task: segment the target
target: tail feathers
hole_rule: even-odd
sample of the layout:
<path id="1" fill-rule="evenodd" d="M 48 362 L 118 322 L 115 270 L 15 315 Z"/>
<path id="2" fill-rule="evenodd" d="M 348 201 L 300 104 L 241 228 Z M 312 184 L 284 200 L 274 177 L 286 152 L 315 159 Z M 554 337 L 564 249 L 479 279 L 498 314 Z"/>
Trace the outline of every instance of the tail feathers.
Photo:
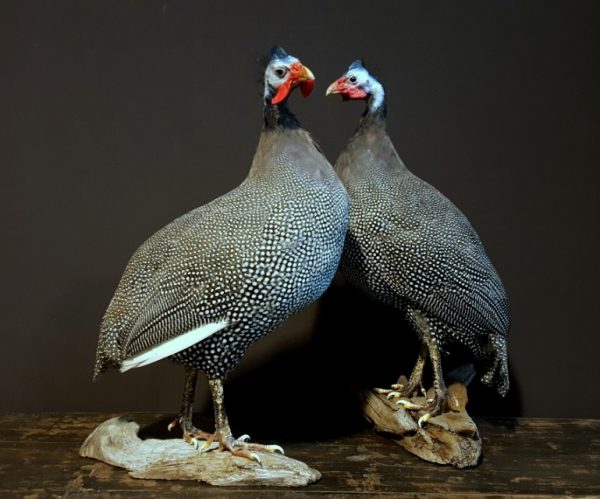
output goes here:
<path id="1" fill-rule="evenodd" d="M 107 369 L 108 365 L 108 363 L 107 359 L 105 359 L 103 355 L 99 354 L 98 354 L 95 362 L 93 374 L 93 381 L 95 381 L 98 376 L 99 375 Z"/>
<path id="2" fill-rule="evenodd" d="M 106 333 L 101 332 L 101 339 L 97 347 L 96 356 L 94 367 L 93 376 L 93 381 L 95 381 L 98 376 L 104 372 L 110 367 L 118 367 L 118 362 L 109 354 L 110 350 L 107 349 Z"/>
<path id="3" fill-rule="evenodd" d="M 508 392 L 510 385 L 506 356 L 497 355 L 494 360 L 490 368 L 485 372 L 481 378 L 481 381 L 486 385 L 497 390 L 500 395 L 504 397 Z"/>
<path id="4" fill-rule="evenodd" d="M 199 327 L 160 344 L 132 357 L 122 361 L 119 368 L 122 373 L 131 369 L 141 367 L 155 362 L 175 354 L 205 339 L 229 325 L 227 319 L 213 323 L 205 324 Z"/>

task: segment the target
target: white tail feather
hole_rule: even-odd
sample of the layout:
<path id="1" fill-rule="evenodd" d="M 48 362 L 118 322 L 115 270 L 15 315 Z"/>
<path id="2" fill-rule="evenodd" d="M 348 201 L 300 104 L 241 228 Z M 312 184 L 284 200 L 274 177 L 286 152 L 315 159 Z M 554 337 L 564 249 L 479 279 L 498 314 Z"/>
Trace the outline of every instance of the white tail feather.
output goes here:
<path id="1" fill-rule="evenodd" d="M 207 338 L 228 325 L 228 321 L 224 320 L 219 322 L 206 324 L 199 327 L 156 346 L 133 357 L 125 360 L 121 363 L 120 372 L 124 372 L 131 369 L 141 367 L 155 362 L 175 354 Z"/>

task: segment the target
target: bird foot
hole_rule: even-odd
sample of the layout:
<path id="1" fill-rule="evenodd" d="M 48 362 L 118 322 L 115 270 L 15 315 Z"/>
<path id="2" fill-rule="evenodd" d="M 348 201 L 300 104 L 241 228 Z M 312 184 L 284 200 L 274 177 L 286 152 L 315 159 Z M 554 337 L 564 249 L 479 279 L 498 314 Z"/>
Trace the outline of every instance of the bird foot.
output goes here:
<path id="1" fill-rule="evenodd" d="M 426 397 L 426 392 L 423 387 L 420 383 L 413 383 L 409 382 L 405 384 L 398 383 L 392 384 L 390 389 L 374 388 L 375 391 L 380 394 L 386 395 L 387 399 L 411 398 L 415 396 L 419 392 Z"/>
<path id="2" fill-rule="evenodd" d="M 432 398 L 427 399 L 425 404 L 417 410 L 425 412 L 418 418 L 418 426 L 421 428 L 432 418 L 450 410 L 457 411 L 459 407 L 458 400 L 453 395 L 449 394 L 447 389 L 436 389 Z"/>
<path id="3" fill-rule="evenodd" d="M 283 448 L 278 445 L 268 445 L 248 442 L 250 439 L 249 435 L 243 435 L 236 439 L 230 434 L 223 435 L 222 432 L 217 431 L 208 438 L 200 449 L 200 452 L 206 452 L 211 450 L 213 441 L 217 441 L 221 450 L 230 452 L 232 455 L 248 459 L 252 461 L 256 461 L 259 465 L 262 465 L 261 459 L 254 451 L 285 454 Z"/>
<path id="4" fill-rule="evenodd" d="M 427 399 L 427 393 L 421 388 L 424 397 L 422 398 L 423 402 L 411 400 L 410 398 L 400 398 L 396 402 L 397 405 L 402 405 L 404 409 L 423 413 L 418 420 L 418 425 L 422 428 L 431 418 L 439 415 L 449 410 L 459 410 L 459 403 L 453 395 L 449 394 L 447 389 L 438 388 L 434 390 L 433 396 Z M 392 392 L 392 397 L 388 394 L 388 398 L 397 398 L 396 392 Z"/>
<path id="5" fill-rule="evenodd" d="M 175 426 L 179 425 L 182 429 L 184 442 L 185 441 L 197 449 L 200 447 L 200 440 L 205 442 L 212 437 L 212 434 L 204 431 L 195 427 L 190 420 L 182 416 L 180 416 L 171 421 L 168 426 L 168 430 L 171 431 Z"/>

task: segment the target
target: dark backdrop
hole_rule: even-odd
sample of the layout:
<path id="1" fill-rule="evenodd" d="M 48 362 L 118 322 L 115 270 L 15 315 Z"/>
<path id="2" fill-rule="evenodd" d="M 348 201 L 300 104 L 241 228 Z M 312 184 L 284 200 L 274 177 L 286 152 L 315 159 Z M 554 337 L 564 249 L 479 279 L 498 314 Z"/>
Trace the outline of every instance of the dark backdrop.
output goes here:
<path id="1" fill-rule="evenodd" d="M 510 351 L 513 389 L 505 402 L 475 384 L 472 397 L 474 413 L 537 416 L 600 417 L 598 306 L 598 220 L 600 4 L 594 1 L 398 2 L 318 1 L 206 2 L 99 1 L 5 1 L 0 5 L 2 218 L 2 345 L 0 353 L 0 411 L 83 410 L 178 410 L 183 370 L 167 361 L 122 376 L 114 372 L 90 382 L 99 321 L 130 255 L 142 241 L 177 216 L 237 186 L 247 172 L 261 128 L 260 70 L 255 61 L 278 42 L 308 65 L 318 78 L 314 94 L 306 101 L 294 94 L 290 105 L 333 162 L 356 125 L 363 105 L 324 98 L 325 87 L 357 57 L 365 57 L 387 86 L 389 110 L 388 129 L 402 158 L 413 172 L 437 186 L 465 212 L 475 226 L 506 285 L 514 309 Z M 320 303 L 292 318 L 285 327 L 255 345 L 230 381 L 226 398 L 234 417 L 277 418 L 268 403 L 308 416 L 325 406 L 332 423 L 351 405 L 344 383 L 351 379 L 387 385 L 412 360 L 414 341 L 396 313 L 371 303 L 337 282 Z M 207 409 L 205 387 L 199 389 L 199 408 Z"/>

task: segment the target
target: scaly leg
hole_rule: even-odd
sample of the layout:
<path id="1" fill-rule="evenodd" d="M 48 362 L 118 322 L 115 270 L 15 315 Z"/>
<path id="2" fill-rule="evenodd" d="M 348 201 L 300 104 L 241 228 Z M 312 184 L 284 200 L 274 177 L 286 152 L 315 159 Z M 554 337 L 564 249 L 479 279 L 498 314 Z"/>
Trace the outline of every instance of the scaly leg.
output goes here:
<path id="1" fill-rule="evenodd" d="M 432 417 L 441 414 L 443 410 L 447 407 L 448 396 L 448 392 L 444 381 L 442 368 L 440 351 L 436 343 L 429 335 L 426 340 L 433 371 L 433 381 L 434 395 L 433 399 L 427 401 L 427 404 L 424 409 L 428 412 L 420 417 L 418 421 L 420 427 Z"/>
<path id="2" fill-rule="evenodd" d="M 194 400 L 198 372 L 196 368 L 185 367 L 185 380 L 182 406 L 179 415 L 168 426 L 169 431 L 179 424 L 183 433 L 183 439 L 198 448 L 198 440 L 206 440 L 210 438 L 211 434 L 196 428 L 192 423 L 193 404 Z"/>
<path id="3" fill-rule="evenodd" d="M 418 423 L 421 428 L 430 418 L 441 414 L 448 406 L 448 393 L 443 376 L 441 356 L 440 350 L 434 338 L 431 334 L 431 327 L 426 317 L 416 311 L 413 316 L 415 326 L 418 330 L 421 336 L 422 346 L 421 354 L 424 359 L 427 354 L 431 362 L 433 373 L 433 381 L 434 395 L 432 399 L 426 400 L 426 404 L 415 404 L 405 399 L 398 400 L 397 404 L 403 405 L 408 410 L 424 411 L 425 413 L 419 418 Z"/>
<path id="4" fill-rule="evenodd" d="M 209 385 L 213 399 L 215 414 L 215 432 L 205 443 L 201 450 L 204 451 L 208 450 L 213 440 L 219 441 L 221 450 L 226 450 L 235 456 L 243 457 L 261 463 L 259 456 L 251 451 L 276 452 L 284 453 L 282 448 L 277 445 L 265 445 L 253 443 L 248 443 L 249 435 L 244 435 L 236 439 L 232 435 L 224 405 L 224 397 L 223 384 L 221 379 L 209 379 Z"/>
<path id="5" fill-rule="evenodd" d="M 386 389 L 376 388 L 377 393 L 387 395 L 387 399 L 405 397 L 411 397 L 419 388 L 422 394 L 425 392 L 422 385 L 422 376 L 427 354 L 427 345 L 422 341 L 418 357 L 411 374 L 410 378 L 406 384 L 398 383 L 391 385 L 391 389 Z"/>

